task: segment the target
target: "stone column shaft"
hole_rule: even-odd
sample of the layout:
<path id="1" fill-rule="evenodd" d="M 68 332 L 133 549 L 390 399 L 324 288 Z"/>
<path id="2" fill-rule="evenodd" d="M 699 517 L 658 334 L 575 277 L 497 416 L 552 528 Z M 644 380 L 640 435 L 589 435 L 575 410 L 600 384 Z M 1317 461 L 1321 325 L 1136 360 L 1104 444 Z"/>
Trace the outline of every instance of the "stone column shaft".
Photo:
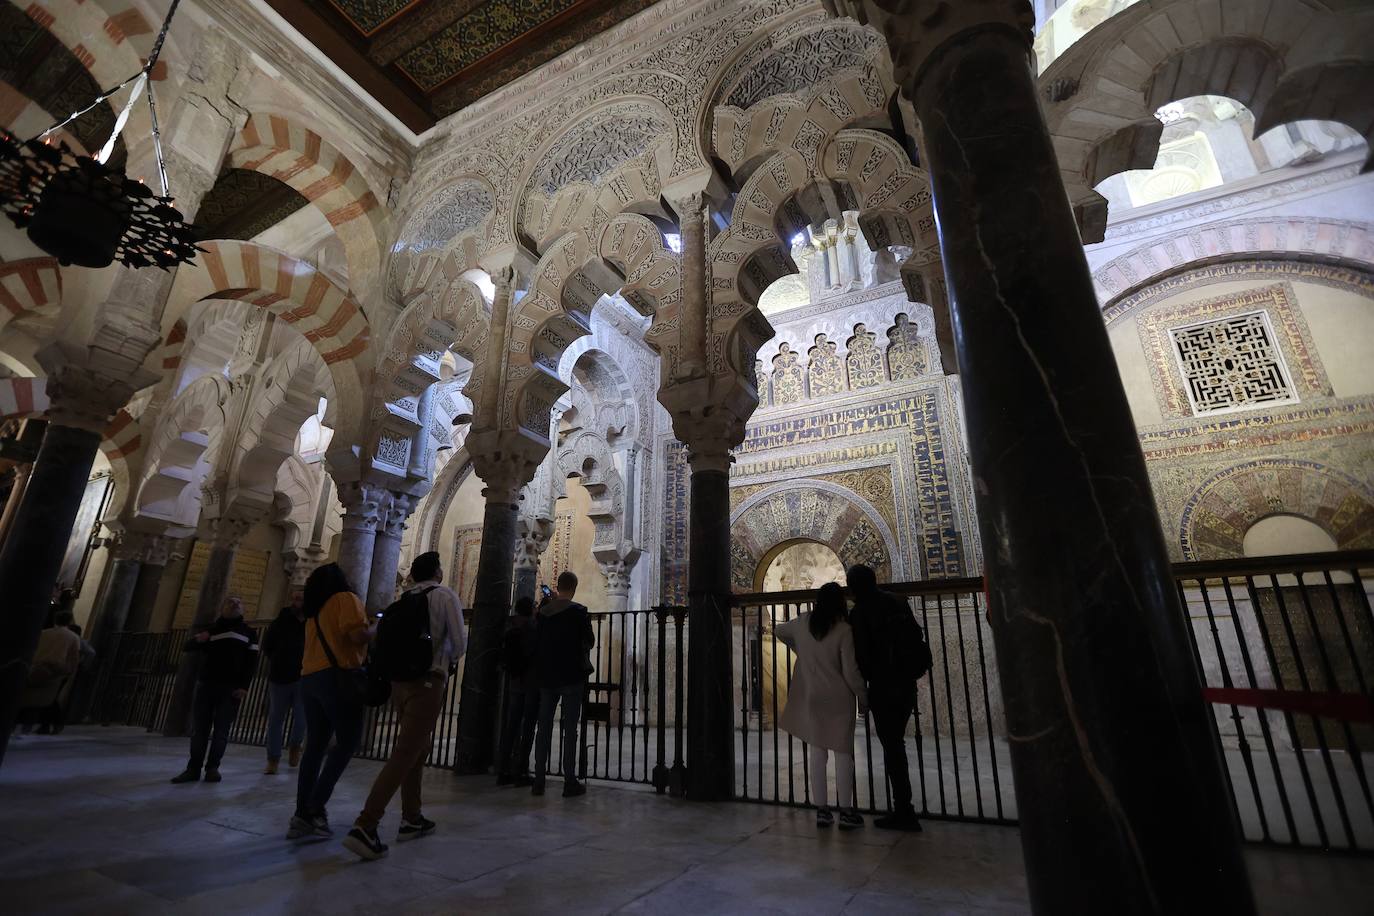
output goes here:
<path id="1" fill-rule="evenodd" d="M 344 509 L 337 562 L 355 593 L 361 596 L 368 595 L 376 538 L 376 528 L 381 507 L 379 489 L 367 483 L 352 482 L 338 485 L 338 494 Z"/>
<path id="2" fill-rule="evenodd" d="M 47 429 L 25 492 L 13 520 L 16 536 L 7 539 L 0 553 L 0 594 L 6 597 L 0 604 L 0 709 L 0 765 L 13 726 L 46 611 L 100 441 L 99 432 L 51 422 Z"/>
<path id="3" fill-rule="evenodd" d="M 224 530 L 219 531 L 210 553 L 201 583 L 194 616 L 188 631 L 193 634 L 207 628 L 215 619 L 227 594 L 238 544 L 250 525 L 236 520 L 222 520 L 218 523 Z M 201 653 L 184 653 L 180 659 L 163 731 L 164 736 L 173 737 L 187 735 L 195 686 L 203 660 Z"/>
<path id="4" fill-rule="evenodd" d="M 150 627 L 162 580 L 166 572 L 166 562 L 160 564 L 145 561 L 140 563 L 136 582 L 131 599 L 125 629 L 130 632 L 147 632 Z"/>
<path id="5" fill-rule="evenodd" d="M 383 610 L 395 600 L 399 558 L 406 522 L 414 505 L 414 499 L 406 494 L 393 494 L 386 512 L 378 522 L 367 594 L 367 607 L 369 611 Z"/>
<path id="6" fill-rule="evenodd" d="M 32 463 L 19 466 L 16 470 L 16 476 L 2 514 L 0 514 L 0 548 L 7 539 L 12 526 L 13 520 L 22 501 L 32 469 Z"/>
<path id="7" fill-rule="evenodd" d="M 723 448 L 691 453 L 691 496 L 689 516 L 689 557 L 688 580 L 689 605 L 687 746 L 688 754 L 687 797 L 694 800 L 716 801 L 732 799 L 734 790 L 733 687 L 730 597 L 729 457 Z"/>
<path id="8" fill-rule="evenodd" d="M 459 709 L 458 740 L 455 769 L 462 774 L 485 773 L 491 762 L 499 701 L 499 653 L 502 633 L 511 605 L 518 511 L 518 489 L 489 487 L 486 491 L 486 502 L 475 592 Z"/>
<path id="9" fill-rule="evenodd" d="M 1030 60 L 1026 4 L 975 0 L 957 5 L 918 0 L 899 9 L 888 0 L 865 0 L 887 33 L 899 81 L 917 108 L 948 285 L 987 569 L 991 621 L 1004 700 L 1032 906 L 1038 913 L 1254 912 L 1209 707 L 1204 703 L 1138 439 L 1037 98 Z"/>

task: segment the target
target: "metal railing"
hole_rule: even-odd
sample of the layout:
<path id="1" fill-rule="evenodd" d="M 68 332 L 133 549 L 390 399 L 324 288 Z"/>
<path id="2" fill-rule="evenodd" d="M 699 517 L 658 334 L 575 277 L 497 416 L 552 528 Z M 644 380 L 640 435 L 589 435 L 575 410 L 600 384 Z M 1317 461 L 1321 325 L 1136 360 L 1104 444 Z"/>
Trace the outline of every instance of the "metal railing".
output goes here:
<path id="1" fill-rule="evenodd" d="M 1374 550 L 1177 565 L 1175 577 L 1226 767 L 1236 811 L 1247 840 L 1276 845 L 1374 852 L 1374 802 L 1368 753 L 1374 745 L 1374 612 Z M 905 738 L 920 816 L 1013 825 L 1017 815 L 1005 721 L 981 577 L 885 586 L 906 599 L 930 646 L 935 666 L 918 684 L 916 711 Z M 591 616 L 597 637 L 581 723 L 580 774 L 586 778 L 652 785 L 657 791 L 681 794 L 685 783 L 687 611 L 680 606 Z M 792 651 L 773 638 L 773 627 L 811 609 L 815 592 L 740 594 L 732 598 L 737 798 L 748 801 L 800 806 L 811 803 L 806 745 L 778 727 L 794 668 Z M 120 634 L 98 682 L 97 720 L 162 730 L 186 630 L 157 634 Z M 891 796 L 873 726 L 867 716 L 855 728 L 856 802 L 871 813 L 888 809 Z M 265 663 L 253 681 L 230 740 L 261 746 L 266 734 L 267 692 Z M 461 671 L 450 683 L 427 763 L 446 768 L 454 763 Z M 398 722 L 389 703 L 370 712 L 359 757 L 385 760 L 395 742 Z M 551 769 L 560 776 L 561 723 L 555 719 Z"/>

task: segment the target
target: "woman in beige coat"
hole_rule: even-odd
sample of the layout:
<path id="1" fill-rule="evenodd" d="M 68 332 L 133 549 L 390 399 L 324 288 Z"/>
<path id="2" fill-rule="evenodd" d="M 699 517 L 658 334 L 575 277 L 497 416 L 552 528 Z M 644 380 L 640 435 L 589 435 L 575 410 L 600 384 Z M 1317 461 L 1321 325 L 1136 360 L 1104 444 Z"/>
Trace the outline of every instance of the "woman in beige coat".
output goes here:
<path id="1" fill-rule="evenodd" d="M 808 744 L 809 765 L 812 799 L 817 807 L 817 827 L 829 827 L 834 821 L 827 803 L 827 779 L 828 751 L 835 754 L 837 798 L 840 809 L 841 830 L 860 828 L 865 823 L 854 807 L 854 749 L 856 701 L 860 715 L 867 711 L 866 689 L 856 662 L 852 631 L 847 621 L 847 609 L 840 585 L 829 583 L 820 589 L 814 610 L 776 627 L 775 636 L 796 653 L 797 659 L 791 681 L 787 704 L 780 720 L 781 727 Z"/>

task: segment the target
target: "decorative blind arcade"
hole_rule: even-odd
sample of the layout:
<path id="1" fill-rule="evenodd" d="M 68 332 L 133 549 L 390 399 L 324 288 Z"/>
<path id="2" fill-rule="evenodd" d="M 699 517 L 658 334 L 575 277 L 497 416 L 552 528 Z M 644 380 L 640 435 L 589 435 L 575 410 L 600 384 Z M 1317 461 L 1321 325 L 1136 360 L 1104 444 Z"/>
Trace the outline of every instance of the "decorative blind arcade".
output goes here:
<path id="1" fill-rule="evenodd" d="M 1274 404 L 1292 403 L 1297 401 L 1265 311 L 1257 311 L 1209 322 L 1170 330 L 1190 402 L 1195 415 L 1209 415 Z"/>

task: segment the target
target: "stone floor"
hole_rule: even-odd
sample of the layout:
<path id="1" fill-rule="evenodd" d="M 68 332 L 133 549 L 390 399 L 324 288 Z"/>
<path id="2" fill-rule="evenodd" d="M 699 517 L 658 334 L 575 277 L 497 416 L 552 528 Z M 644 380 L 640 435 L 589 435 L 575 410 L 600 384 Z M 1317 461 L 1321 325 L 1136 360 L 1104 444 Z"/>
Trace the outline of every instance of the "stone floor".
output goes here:
<path id="1" fill-rule="evenodd" d="M 295 785 L 290 776 L 260 776 L 261 750 L 231 746 L 219 785 L 170 786 L 166 781 L 183 763 L 184 743 L 121 728 L 76 728 L 57 738 L 25 737 L 12 742 L 0 776 L 0 911 L 7 913 L 396 913 L 841 913 L 980 913 L 1029 912 L 1018 834 L 1010 828 L 932 822 L 919 836 L 891 836 L 870 828 L 846 835 L 816 832 L 811 811 L 743 804 L 697 805 L 662 798 L 640 788 L 595 784 L 585 798 L 565 801 L 555 792 L 538 800 L 519 790 L 497 790 L 486 780 L 431 770 L 426 776 L 427 814 L 442 824 L 435 836 L 398 847 L 381 863 L 360 863 L 334 841 L 291 845 L 282 839 Z M 1262 911 L 1270 914 L 1369 913 L 1374 894 L 1374 866 L 1365 858 L 1251 850 L 1251 869 Z M 336 828 L 351 820 L 378 764 L 355 760 L 341 783 L 332 807 Z M 384 836 L 396 828 L 394 815 L 384 825 Z"/>

